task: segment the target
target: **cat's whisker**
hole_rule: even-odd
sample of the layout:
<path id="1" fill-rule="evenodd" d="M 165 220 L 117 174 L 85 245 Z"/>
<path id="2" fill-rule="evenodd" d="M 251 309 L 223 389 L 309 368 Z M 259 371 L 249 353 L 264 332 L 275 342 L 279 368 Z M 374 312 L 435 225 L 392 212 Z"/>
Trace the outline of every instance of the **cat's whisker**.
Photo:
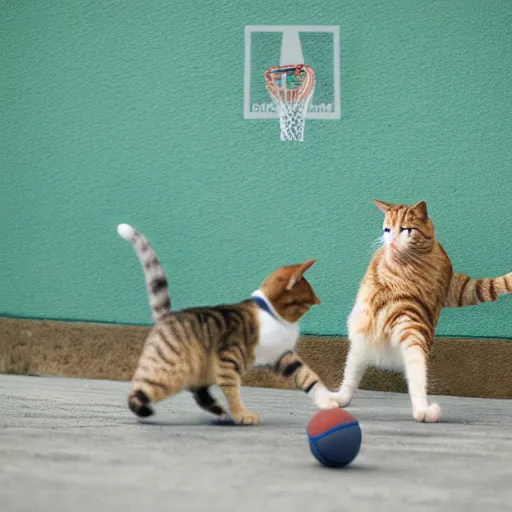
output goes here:
<path id="1" fill-rule="evenodd" d="M 384 245 L 384 240 L 382 236 L 379 236 L 371 243 L 368 249 L 367 257 L 373 255 L 378 249 Z"/>

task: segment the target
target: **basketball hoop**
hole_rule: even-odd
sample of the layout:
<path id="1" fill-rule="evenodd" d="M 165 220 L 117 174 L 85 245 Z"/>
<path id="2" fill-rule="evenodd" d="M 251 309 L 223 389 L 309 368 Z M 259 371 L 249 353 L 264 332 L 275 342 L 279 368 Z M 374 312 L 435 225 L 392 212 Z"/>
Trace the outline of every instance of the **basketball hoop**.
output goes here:
<path id="1" fill-rule="evenodd" d="M 288 140 L 303 141 L 304 137 L 304 131 L 305 119 L 310 100 L 313 94 L 315 85 L 315 74 L 312 68 L 304 64 L 299 64 L 295 65 L 288 65 L 274 66 L 267 69 L 265 73 L 266 88 L 279 114 L 281 135 L 281 140 Z"/>

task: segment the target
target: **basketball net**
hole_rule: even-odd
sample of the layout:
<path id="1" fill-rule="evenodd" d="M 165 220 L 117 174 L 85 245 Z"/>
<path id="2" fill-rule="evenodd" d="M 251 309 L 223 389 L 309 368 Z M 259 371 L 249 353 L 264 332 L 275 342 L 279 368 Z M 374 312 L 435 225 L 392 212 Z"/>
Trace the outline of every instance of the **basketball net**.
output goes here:
<path id="1" fill-rule="evenodd" d="M 303 64 L 289 65 L 274 66 L 267 69 L 265 73 L 266 88 L 279 115 L 280 123 L 281 140 L 303 141 L 306 115 L 315 85 L 315 75 L 312 68 Z"/>

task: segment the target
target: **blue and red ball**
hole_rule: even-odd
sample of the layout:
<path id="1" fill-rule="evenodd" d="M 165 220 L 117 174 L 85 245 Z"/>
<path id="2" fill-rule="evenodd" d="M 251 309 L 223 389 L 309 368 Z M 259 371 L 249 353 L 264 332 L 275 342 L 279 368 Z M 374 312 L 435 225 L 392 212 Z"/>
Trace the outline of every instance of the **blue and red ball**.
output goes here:
<path id="1" fill-rule="evenodd" d="M 329 467 L 336 468 L 343 467 L 351 463 L 359 453 L 362 440 L 362 434 L 360 426 L 357 420 L 349 413 L 342 409 L 328 409 L 319 411 L 310 419 L 307 429 L 310 450 L 314 457 L 322 464 Z"/>

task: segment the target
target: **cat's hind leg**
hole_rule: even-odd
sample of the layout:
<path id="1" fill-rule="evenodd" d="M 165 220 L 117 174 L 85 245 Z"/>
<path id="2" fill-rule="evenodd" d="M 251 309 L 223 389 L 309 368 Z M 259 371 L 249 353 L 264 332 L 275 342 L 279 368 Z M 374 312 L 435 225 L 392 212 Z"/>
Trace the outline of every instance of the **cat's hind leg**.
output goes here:
<path id="1" fill-rule="evenodd" d="M 141 375 L 141 370 L 143 373 L 146 367 L 139 368 L 132 380 L 132 388 L 128 396 L 128 406 L 133 413 L 140 417 L 147 417 L 155 414 L 150 404 L 157 402 L 176 394 L 185 388 L 185 380 L 182 375 L 178 374 L 162 376 L 159 371 L 153 370 L 149 376 Z"/>
<path id="2" fill-rule="evenodd" d="M 128 397 L 128 406 L 133 413 L 140 417 L 147 417 L 154 414 L 150 404 L 163 400 L 183 390 L 186 386 L 190 371 L 189 364 L 182 359 L 171 343 L 155 336 L 144 348 L 133 376 L 130 391 Z"/>
<path id="3" fill-rule="evenodd" d="M 361 380 L 368 366 L 368 354 L 367 341 L 365 335 L 359 333 L 351 335 L 349 352 L 346 360 L 342 382 L 338 391 L 332 394 L 332 398 L 338 403 L 340 407 L 347 407 L 351 402 L 355 392 L 358 388 Z"/>
<path id="4" fill-rule="evenodd" d="M 153 408 L 149 405 L 151 400 L 146 392 L 139 388 L 136 388 L 129 392 L 128 399 L 128 405 L 131 411 L 139 417 L 146 417 L 150 416 L 154 414 Z"/>
<path id="5" fill-rule="evenodd" d="M 219 416 L 223 419 L 229 417 L 225 409 L 219 403 L 214 397 L 212 397 L 207 386 L 196 388 L 197 389 L 191 389 L 194 399 L 199 407 L 217 416 Z"/>

